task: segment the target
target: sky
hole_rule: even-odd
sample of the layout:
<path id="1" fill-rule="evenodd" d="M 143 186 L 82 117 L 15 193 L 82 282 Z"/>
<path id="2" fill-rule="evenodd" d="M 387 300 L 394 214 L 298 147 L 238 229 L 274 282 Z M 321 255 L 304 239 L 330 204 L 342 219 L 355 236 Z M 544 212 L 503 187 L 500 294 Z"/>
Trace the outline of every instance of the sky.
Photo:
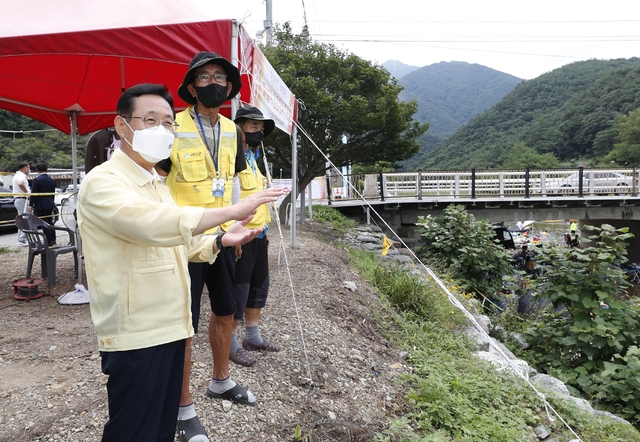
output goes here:
<path id="1" fill-rule="evenodd" d="M 314 40 L 333 44 L 343 50 L 380 64 L 388 60 L 398 60 L 407 65 L 423 66 L 444 61 L 460 61 L 480 64 L 525 79 L 531 79 L 572 62 L 591 59 L 631 58 L 640 56 L 640 0 L 554 0 L 521 1 L 475 0 L 272 0 L 273 21 L 277 23 L 290 22 L 295 32 L 299 32 L 306 21 Z M 243 22 L 249 34 L 254 37 L 262 29 L 266 13 L 265 0 L 189 0 L 211 19 L 233 18 Z"/>

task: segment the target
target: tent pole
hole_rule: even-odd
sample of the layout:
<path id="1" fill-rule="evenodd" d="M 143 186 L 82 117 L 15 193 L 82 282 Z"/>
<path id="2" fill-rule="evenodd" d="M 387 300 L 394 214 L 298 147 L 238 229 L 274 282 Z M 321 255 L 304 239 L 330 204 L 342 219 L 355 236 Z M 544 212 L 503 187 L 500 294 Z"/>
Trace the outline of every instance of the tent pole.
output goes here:
<path id="1" fill-rule="evenodd" d="M 298 171 L 297 158 L 297 128 L 294 124 L 292 136 L 292 151 L 291 174 L 292 178 L 291 201 L 291 213 L 290 217 L 291 227 L 291 245 L 292 249 L 296 249 L 296 214 L 297 192 Z"/>
<path id="2" fill-rule="evenodd" d="M 77 185 L 78 180 L 77 161 L 77 126 L 76 111 L 71 111 L 71 132 L 72 154 L 72 179 L 73 191 L 75 194 L 78 190 Z M 77 276 L 78 284 L 82 284 L 83 261 L 81 241 L 77 226 L 76 228 L 76 238 L 77 261 L 76 265 L 77 269 Z M 76 196 L 76 205 L 77 203 L 77 194 Z"/>
<path id="3" fill-rule="evenodd" d="M 77 149 L 76 140 L 77 127 L 76 112 L 72 110 L 71 115 L 71 133 L 72 155 L 72 181 L 73 191 L 76 192 L 77 190 L 77 154 Z"/>
<path id="4" fill-rule="evenodd" d="M 239 69 L 238 49 L 239 31 L 239 26 L 236 20 L 233 20 L 232 25 L 231 43 L 230 54 L 231 62 L 235 67 Z M 239 99 L 237 95 L 231 102 L 231 119 L 234 119 L 238 108 Z"/>

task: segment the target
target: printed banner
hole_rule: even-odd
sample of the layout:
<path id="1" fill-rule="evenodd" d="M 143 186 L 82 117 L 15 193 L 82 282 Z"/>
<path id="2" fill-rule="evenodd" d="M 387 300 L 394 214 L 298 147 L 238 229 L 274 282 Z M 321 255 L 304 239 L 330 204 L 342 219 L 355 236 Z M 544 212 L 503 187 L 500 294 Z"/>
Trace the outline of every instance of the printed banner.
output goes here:
<path id="1" fill-rule="evenodd" d="M 296 116 L 297 104 L 295 97 L 282 80 L 262 53 L 259 48 L 254 47 L 253 56 L 251 100 L 251 104 L 259 108 L 267 118 L 273 119 L 277 127 L 291 135 L 293 131 L 293 123 Z"/>

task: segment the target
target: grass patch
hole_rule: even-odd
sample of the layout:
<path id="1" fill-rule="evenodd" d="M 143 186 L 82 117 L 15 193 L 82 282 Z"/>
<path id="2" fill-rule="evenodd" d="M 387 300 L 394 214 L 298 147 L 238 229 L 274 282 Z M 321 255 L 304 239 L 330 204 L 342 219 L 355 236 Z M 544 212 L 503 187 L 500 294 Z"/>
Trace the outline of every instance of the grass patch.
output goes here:
<path id="1" fill-rule="evenodd" d="M 326 222 L 330 223 L 337 232 L 343 234 L 349 229 L 355 228 L 356 222 L 346 217 L 340 212 L 331 206 L 323 205 L 312 205 L 313 214 L 313 218 L 315 221 Z M 308 216 L 308 209 L 305 209 L 307 214 Z"/>
<path id="2" fill-rule="evenodd" d="M 1 247 L 0 248 L 0 255 L 3 254 L 13 253 L 17 253 L 18 251 L 9 247 L 5 247 L 3 246 Z"/>
<path id="3" fill-rule="evenodd" d="M 507 372 L 498 372 L 490 363 L 477 358 L 466 336 L 459 331 L 468 324 L 465 316 L 453 306 L 439 286 L 426 276 L 397 265 L 383 266 L 375 254 L 353 248 L 349 253 L 351 265 L 380 292 L 383 302 L 396 310 L 389 320 L 379 322 L 383 332 L 395 345 L 408 351 L 413 371 L 401 380 L 410 388 L 407 397 L 409 408 L 406 415 L 391 422 L 388 430 L 376 435 L 376 442 L 476 441 L 536 441 L 532 429 L 543 423 L 551 432 L 554 440 L 570 440 L 576 438 L 559 420 L 549 422 L 542 402 L 525 382 Z M 553 405 L 573 429 L 586 441 L 640 441 L 640 435 L 634 427 L 599 418 L 554 400 Z"/>

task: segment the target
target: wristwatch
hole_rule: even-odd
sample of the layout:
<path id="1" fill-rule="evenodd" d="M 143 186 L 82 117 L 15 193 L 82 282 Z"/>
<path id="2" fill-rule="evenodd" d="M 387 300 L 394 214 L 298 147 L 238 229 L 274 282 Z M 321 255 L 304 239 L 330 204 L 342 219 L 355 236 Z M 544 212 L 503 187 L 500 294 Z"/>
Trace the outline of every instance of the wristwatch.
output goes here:
<path id="1" fill-rule="evenodd" d="M 218 251 L 222 251 L 223 249 L 227 251 L 232 250 L 234 246 L 224 247 L 222 243 L 222 237 L 227 233 L 225 232 L 224 232 L 222 233 L 216 237 L 215 242 L 216 245 L 218 249 Z"/>

